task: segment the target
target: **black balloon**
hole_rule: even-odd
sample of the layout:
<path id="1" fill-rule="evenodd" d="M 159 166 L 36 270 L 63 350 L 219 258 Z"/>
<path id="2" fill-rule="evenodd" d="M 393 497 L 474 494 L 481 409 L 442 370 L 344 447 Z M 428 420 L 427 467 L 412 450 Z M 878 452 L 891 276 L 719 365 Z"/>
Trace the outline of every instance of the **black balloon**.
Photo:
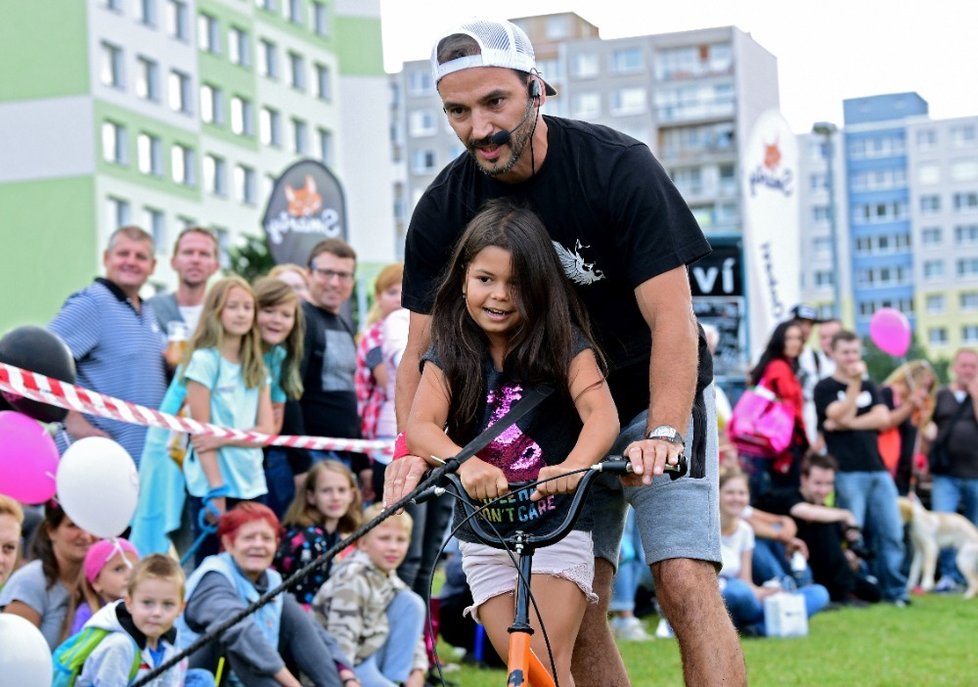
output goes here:
<path id="1" fill-rule="evenodd" d="M 73 384 L 76 378 L 75 364 L 70 351 L 65 343 L 55 334 L 41 327 L 28 325 L 13 329 L 0 339 L 0 362 Z M 13 409 L 41 422 L 60 422 L 67 415 L 67 410 L 4 392 L 3 399 Z M 0 399 L 0 406 L 6 405 Z"/>

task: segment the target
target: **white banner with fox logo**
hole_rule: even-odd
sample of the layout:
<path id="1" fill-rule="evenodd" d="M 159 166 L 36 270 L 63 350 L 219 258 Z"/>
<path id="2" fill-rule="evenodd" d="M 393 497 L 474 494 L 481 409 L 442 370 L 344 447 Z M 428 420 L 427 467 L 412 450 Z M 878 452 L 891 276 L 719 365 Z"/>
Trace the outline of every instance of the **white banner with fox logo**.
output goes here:
<path id="1" fill-rule="evenodd" d="M 788 316 L 791 308 L 798 303 L 800 296 L 800 239 L 798 185 L 798 150 L 796 137 L 778 110 L 772 109 L 761 114 L 755 122 L 746 148 L 741 151 L 744 224 L 744 252 L 748 279 L 747 302 L 750 360 L 756 361 L 766 344 L 774 327 Z"/>

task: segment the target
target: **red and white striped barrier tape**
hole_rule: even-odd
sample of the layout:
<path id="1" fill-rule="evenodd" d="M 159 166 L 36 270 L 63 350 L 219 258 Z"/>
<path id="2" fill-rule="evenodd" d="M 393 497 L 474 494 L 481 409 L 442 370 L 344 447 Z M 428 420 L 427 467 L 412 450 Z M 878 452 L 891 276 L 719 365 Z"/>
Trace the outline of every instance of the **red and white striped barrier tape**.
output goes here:
<path id="1" fill-rule="evenodd" d="M 193 434 L 216 436 L 255 444 L 332 451 L 346 451 L 366 453 L 393 453 L 393 440 L 361 440 L 289 435 L 271 435 L 199 422 L 190 418 L 173 415 L 92 391 L 33 372 L 0 362 L 0 390 L 9 393 L 65 409 L 139 425 L 156 427 Z"/>

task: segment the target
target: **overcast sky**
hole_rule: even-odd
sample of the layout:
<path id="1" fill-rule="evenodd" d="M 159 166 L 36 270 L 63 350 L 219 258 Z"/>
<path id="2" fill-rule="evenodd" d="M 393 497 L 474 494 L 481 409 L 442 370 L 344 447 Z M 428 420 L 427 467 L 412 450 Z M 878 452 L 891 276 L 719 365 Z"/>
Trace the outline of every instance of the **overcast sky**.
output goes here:
<path id="1" fill-rule="evenodd" d="M 386 71 L 397 72 L 404 61 L 428 58 L 433 42 L 454 24 L 476 15 L 508 18 L 573 11 L 597 26 L 603 39 L 733 25 L 746 32 L 778 59 L 781 111 L 795 132 L 809 131 L 814 121 L 827 120 L 842 124 L 842 99 L 904 91 L 917 91 L 929 104 L 932 119 L 978 115 L 978 3 L 973 0 L 811 0 L 803 3 L 790 0 L 522 0 L 500 0 L 476 3 L 469 0 L 381 0 Z"/>

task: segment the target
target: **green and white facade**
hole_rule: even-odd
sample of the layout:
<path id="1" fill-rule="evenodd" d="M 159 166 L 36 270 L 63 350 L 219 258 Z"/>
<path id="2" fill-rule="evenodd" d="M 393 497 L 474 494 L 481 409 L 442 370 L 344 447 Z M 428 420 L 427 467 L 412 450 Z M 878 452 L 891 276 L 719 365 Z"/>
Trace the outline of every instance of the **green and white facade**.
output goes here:
<path id="1" fill-rule="evenodd" d="M 244 234 L 257 235 L 272 180 L 299 158 L 322 159 L 344 186 L 349 236 L 366 274 L 394 258 L 387 79 L 383 69 L 379 0 L 47 0 L 29 3 L 0 0 L 0 34 L 5 56 L 0 62 L 0 276 L 6 297 L 0 312 L 0 332 L 21 324 L 48 322 L 65 298 L 101 272 L 101 253 L 111 232 L 122 224 L 138 224 L 156 238 L 158 266 L 146 293 L 176 286 L 169 262 L 175 236 L 188 222 L 216 229 L 225 250 Z"/>

